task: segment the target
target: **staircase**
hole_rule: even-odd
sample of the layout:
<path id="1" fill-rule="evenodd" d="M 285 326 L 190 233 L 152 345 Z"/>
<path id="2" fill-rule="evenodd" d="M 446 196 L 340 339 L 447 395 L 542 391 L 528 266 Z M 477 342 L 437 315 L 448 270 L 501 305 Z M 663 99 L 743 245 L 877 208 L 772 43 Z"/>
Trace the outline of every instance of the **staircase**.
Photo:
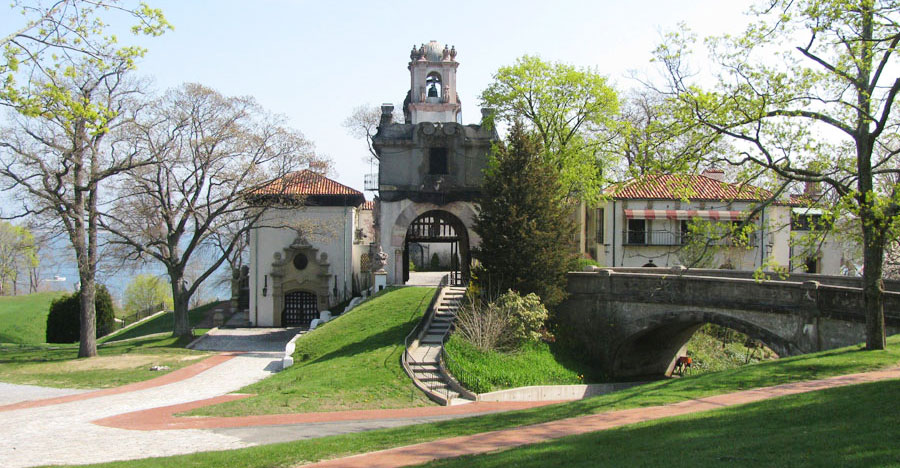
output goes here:
<path id="1" fill-rule="evenodd" d="M 443 343 L 449 333 L 466 291 L 465 287 L 450 286 L 442 288 L 432 310 L 423 319 L 424 329 L 419 333 L 419 337 L 408 346 L 405 355 L 405 367 L 417 386 L 425 392 L 432 400 L 446 405 L 466 403 L 470 402 L 471 395 L 460 396 L 460 391 L 464 390 L 450 377 L 441 363 Z"/>

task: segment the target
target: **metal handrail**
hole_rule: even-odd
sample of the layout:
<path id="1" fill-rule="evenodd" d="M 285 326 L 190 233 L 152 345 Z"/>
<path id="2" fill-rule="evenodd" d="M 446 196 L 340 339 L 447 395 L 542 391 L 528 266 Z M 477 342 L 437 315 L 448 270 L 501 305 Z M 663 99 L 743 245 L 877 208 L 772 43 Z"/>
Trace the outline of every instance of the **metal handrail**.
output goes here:
<path id="1" fill-rule="evenodd" d="M 411 364 L 423 364 L 415 359 L 410 352 L 410 344 L 414 337 L 419 338 L 421 334 L 430 324 L 433 318 L 438 299 L 442 294 L 443 288 L 447 286 L 448 277 L 445 275 L 440 282 L 437 290 L 433 296 L 424 316 L 414 328 L 406 337 L 404 343 L 404 351 L 401 357 L 401 363 L 407 373 L 416 385 L 426 393 L 429 397 L 442 404 L 449 404 L 449 388 L 443 395 L 437 390 L 431 388 L 425 383 L 419 380 L 411 368 Z M 422 371 L 430 381 L 440 380 L 440 372 Z M 434 395 L 442 398 L 443 401 L 435 400 Z"/>

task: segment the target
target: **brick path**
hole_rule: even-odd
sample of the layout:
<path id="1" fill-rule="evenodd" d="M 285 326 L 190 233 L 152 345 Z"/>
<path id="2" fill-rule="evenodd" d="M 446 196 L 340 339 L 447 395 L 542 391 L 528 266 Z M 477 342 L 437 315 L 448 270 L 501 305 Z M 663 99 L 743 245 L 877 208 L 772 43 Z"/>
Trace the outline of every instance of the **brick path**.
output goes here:
<path id="1" fill-rule="evenodd" d="M 840 376 L 818 380 L 792 383 L 684 401 L 666 405 L 615 411 L 560 420 L 528 426 L 466 436 L 456 437 L 321 462 L 304 466 L 311 468 L 339 467 L 344 468 L 378 468 L 416 465 L 439 459 L 488 453 L 525 445 L 538 443 L 573 435 L 583 434 L 646 421 L 748 403 L 776 397 L 809 392 L 848 385 L 900 378 L 900 367 L 886 370 Z"/>

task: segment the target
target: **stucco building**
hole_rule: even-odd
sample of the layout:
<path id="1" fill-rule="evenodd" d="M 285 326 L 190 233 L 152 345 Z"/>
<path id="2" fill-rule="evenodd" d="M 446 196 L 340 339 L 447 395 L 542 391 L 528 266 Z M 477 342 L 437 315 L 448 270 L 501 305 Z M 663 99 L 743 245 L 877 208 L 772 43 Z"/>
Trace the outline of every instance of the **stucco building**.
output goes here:
<path id="1" fill-rule="evenodd" d="M 254 325 L 275 327 L 298 326 L 305 327 L 323 311 L 371 286 L 371 277 L 367 273 L 370 246 L 375 236 L 373 228 L 373 203 L 365 201 L 362 193 L 310 170 L 304 170 L 289 174 L 262 190 L 259 197 L 270 205 L 250 234 L 249 321 Z"/>
<path id="2" fill-rule="evenodd" d="M 849 255 L 850 247 L 830 233 L 816 242 L 804 242 L 821 213 L 818 209 L 805 207 L 796 197 L 764 206 L 760 203 L 772 197 L 772 192 L 752 186 L 725 182 L 723 171 L 709 170 L 699 175 L 654 175 L 641 177 L 610 187 L 607 191 L 608 201 L 595 208 L 581 208 L 579 215 L 579 248 L 582 253 L 606 266 L 627 267 L 659 266 L 668 267 L 679 265 L 698 267 L 773 271 L 778 269 L 835 275 L 846 274 L 855 269 Z M 691 223 L 718 224 L 709 238 L 697 239 L 709 231 L 698 233 Z M 737 239 L 720 235 L 740 225 L 747 225 L 746 238 Z"/>

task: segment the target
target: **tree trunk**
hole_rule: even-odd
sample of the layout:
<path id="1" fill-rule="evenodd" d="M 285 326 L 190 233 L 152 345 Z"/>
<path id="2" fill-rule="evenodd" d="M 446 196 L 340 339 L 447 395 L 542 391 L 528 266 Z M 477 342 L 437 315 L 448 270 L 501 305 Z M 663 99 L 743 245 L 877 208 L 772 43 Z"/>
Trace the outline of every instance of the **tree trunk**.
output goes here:
<path id="1" fill-rule="evenodd" d="M 190 298 L 190 293 L 184 278 L 183 272 L 171 269 L 169 273 L 172 284 L 174 308 L 174 323 L 173 336 L 190 336 L 192 332 L 188 315 Z"/>
<path id="2" fill-rule="evenodd" d="M 864 238 L 863 255 L 864 261 L 863 284 L 864 308 L 866 320 L 866 349 L 873 350 L 883 350 L 886 346 L 885 322 L 884 317 L 884 287 L 882 278 L 884 247 L 883 234 L 870 222 L 864 224 Z"/>
<path id="3" fill-rule="evenodd" d="M 95 280 L 92 275 L 83 274 L 79 274 L 81 282 L 80 293 L 80 337 L 78 357 L 92 357 L 97 355 L 96 337 L 95 308 L 95 297 L 96 287 Z"/>

